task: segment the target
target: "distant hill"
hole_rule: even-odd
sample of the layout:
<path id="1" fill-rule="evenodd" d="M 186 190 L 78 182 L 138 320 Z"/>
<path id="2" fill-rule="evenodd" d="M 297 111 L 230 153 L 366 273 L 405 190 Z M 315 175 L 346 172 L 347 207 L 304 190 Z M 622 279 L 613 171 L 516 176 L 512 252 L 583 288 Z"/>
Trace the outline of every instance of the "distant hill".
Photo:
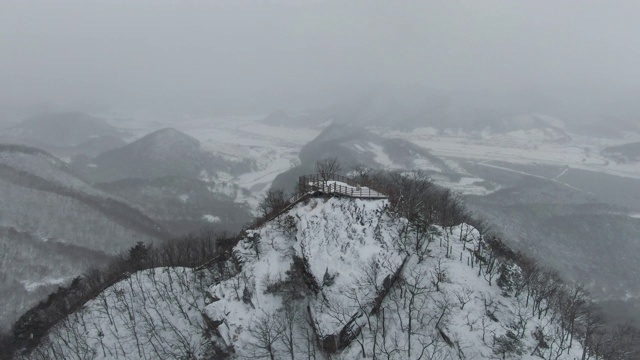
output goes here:
<path id="1" fill-rule="evenodd" d="M 0 310 L 0 329 L 9 324 L 20 311 L 31 305 L 58 284 L 65 283 L 89 268 L 105 263 L 108 258 L 134 245 L 139 241 L 152 243 L 170 236 L 161 226 L 140 211 L 119 199 L 94 188 L 72 174 L 65 163 L 41 150 L 19 145 L 0 145 L 0 249 L 0 302 L 5 304 Z"/>
<path id="2" fill-rule="evenodd" d="M 602 116 L 589 119 L 583 119 L 575 120 L 569 124 L 571 130 L 577 133 L 593 137 L 617 139 L 621 139 L 631 133 L 640 134 L 640 124 L 638 124 L 637 118 L 631 118 L 612 116 Z"/>
<path id="3" fill-rule="evenodd" d="M 433 155 L 427 150 L 405 140 L 384 138 L 358 126 L 335 123 L 326 128 L 323 132 L 301 149 L 299 156 L 302 165 L 281 174 L 274 180 L 273 187 L 288 188 L 293 186 L 298 176 L 308 173 L 313 173 L 316 161 L 327 158 L 334 157 L 338 158 L 345 171 L 349 171 L 352 166 L 358 164 L 373 168 L 398 169 L 414 169 L 448 175 L 453 175 L 454 173 L 445 162 Z"/>
<path id="4" fill-rule="evenodd" d="M 200 180 L 174 176 L 153 179 L 129 179 L 108 183 L 95 184 L 99 189 L 127 200 L 137 205 L 156 221 L 176 234 L 188 233 L 209 227 L 234 232 L 239 231 L 251 217 L 250 210 L 245 203 L 235 203 L 235 197 L 240 188 L 236 186 L 227 189 L 221 188 L 228 184 L 208 182 Z"/>
<path id="5" fill-rule="evenodd" d="M 265 117 L 262 121 L 263 123 L 274 126 L 297 127 L 310 127 L 312 128 L 324 126 L 333 121 L 334 119 L 332 110 L 313 110 L 302 112 L 292 112 L 282 109 L 278 109 Z"/>
<path id="6" fill-rule="evenodd" d="M 79 275 L 88 269 L 106 265 L 111 255 L 101 251 L 92 250 L 86 247 L 68 244 L 58 241 L 46 241 L 36 232 L 19 230 L 12 226 L 0 226 L 0 252 L 3 260 L 0 264 L 0 301 L 2 305 L 0 309 L 0 333 L 7 330 L 10 324 L 14 321 L 27 309 L 38 301 L 45 298 L 60 285 L 70 282 L 72 278 Z"/>
<path id="7" fill-rule="evenodd" d="M 330 122 L 367 127 L 391 128 L 395 130 L 410 130 L 427 127 L 439 130 L 461 130 L 467 132 L 473 132 L 487 130 L 493 133 L 500 134 L 517 131 L 527 131 L 551 140 L 558 141 L 568 137 L 568 128 L 572 131 L 583 126 L 584 121 L 565 124 L 563 113 L 557 109 L 557 101 L 542 92 L 527 92 L 483 93 L 459 91 L 449 92 L 438 91 L 421 86 L 380 86 L 326 107 L 299 112 L 276 110 L 261 121 L 265 123 L 278 126 L 316 126 Z M 621 124 L 615 128 L 621 130 L 628 126 Z"/>
<path id="8" fill-rule="evenodd" d="M 238 169 L 249 164 L 229 161 L 201 149 L 199 140 L 172 128 L 166 128 L 154 132 L 122 147 L 104 152 L 99 155 L 89 164 L 78 169 L 83 176 L 94 182 L 107 182 L 128 179 L 150 179 L 171 176 L 178 176 L 195 179 L 201 178 L 203 174 L 210 174 L 220 171 L 232 173 Z"/>
<path id="9" fill-rule="evenodd" d="M 125 141 L 118 137 L 110 135 L 106 135 L 93 138 L 75 146 L 74 149 L 77 153 L 85 155 L 89 157 L 94 157 L 104 152 L 125 146 L 127 144 Z"/>
<path id="10" fill-rule="evenodd" d="M 266 124 L 280 126 L 295 126 L 298 121 L 295 116 L 282 109 L 280 109 L 271 113 L 261 121 Z"/>
<path id="11" fill-rule="evenodd" d="M 16 125 L 5 132 L 5 136 L 9 136 L 23 140 L 29 144 L 41 147 L 52 146 L 65 147 L 78 145 L 88 141 L 93 138 L 104 136 L 116 136 L 120 135 L 120 131 L 109 124 L 103 119 L 86 114 L 77 112 L 70 112 L 66 113 L 52 113 L 44 114 L 29 118 Z"/>
<path id="12" fill-rule="evenodd" d="M 640 161 L 640 142 L 636 142 L 617 146 L 608 147 L 602 150 L 602 154 L 616 161 L 621 162 L 635 162 Z"/>
<path id="13" fill-rule="evenodd" d="M 448 105 L 448 99 L 446 95 L 418 86 L 410 86 L 406 87 L 379 87 L 327 107 L 318 109 L 313 109 L 300 113 L 294 113 L 283 110 L 276 110 L 262 121 L 271 125 L 294 126 L 315 126 L 331 121 L 335 123 L 362 126 L 390 126 L 396 128 L 409 129 L 428 126 L 440 127 L 446 119 L 445 115 Z"/>

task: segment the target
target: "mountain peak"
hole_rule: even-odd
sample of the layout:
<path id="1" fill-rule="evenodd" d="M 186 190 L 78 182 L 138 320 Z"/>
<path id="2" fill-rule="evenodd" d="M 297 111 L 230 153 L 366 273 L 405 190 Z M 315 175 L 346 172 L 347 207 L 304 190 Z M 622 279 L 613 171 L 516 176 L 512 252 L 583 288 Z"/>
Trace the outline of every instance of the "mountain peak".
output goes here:
<path id="1" fill-rule="evenodd" d="M 147 146 L 169 146 L 179 144 L 183 144 L 187 146 L 196 147 L 200 147 L 200 142 L 196 139 L 172 127 L 167 127 L 151 133 L 139 139 L 130 145 L 137 144 Z"/>
<path id="2" fill-rule="evenodd" d="M 41 144 L 60 146 L 75 146 L 97 136 L 117 136 L 121 133 L 103 119 L 79 112 L 68 112 L 66 113 L 53 113 L 43 114 L 26 119 L 9 131 L 8 134 L 17 138 Z"/>
<path id="3" fill-rule="evenodd" d="M 166 176 L 183 176 L 191 178 L 197 178 L 202 170 L 210 165 L 210 155 L 200 149 L 200 142 L 196 139 L 173 128 L 165 128 L 149 134 L 125 146 L 104 152 L 97 156 L 94 160 L 95 169 L 84 169 L 85 175 L 95 181 L 107 182 L 131 178 L 154 178 Z"/>
<path id="4" fill-rule="evenodd" d="M 223 347 L 241 357 L 260 357 L 261 329 L 270 324 L 290 324 L 296 334 L 309 334 L 308 338 L 298 338 L 295 343 L 307 343 L 328 354 L 338 353 L 345 358 L 380 356 L 393 347 L 394 359 L 417 359 L 426 350 L 440 358 L 455 358 L 462 352 L 470 358 L 485 358 L 492 354 L 533 360 L 537 342 L 534 334 L 539 327 L 545 327 L 545 340 L 560 341 L 559 336 L 548 324 L 554 316 L 546 315 L 536 318 L 528 313 L 531 309 L 513 297 L 507 285 L 497 286 L 521 270 L 517 266 L 496 259 L 489 249 L 483 248 L 480 232 L 466 223 L 444 228 L 437 225 L 422 231 L 389 211 L 389 200 L 334 198 L 312 198 L 295 206 L 274 220 L 249 232 L 233 251 L 242 268 L 238 274 L 210 288 L 212 303 L 206 307 L 205 313 Z M 276 358 L 306 358 L 305 346 L 291 349 L 278 343 L 270 349 Z M 581 354 L 578 342 L 565 349 L 567 358 Z M 494 276 L 482 276 L 490 261 L 498 261 L 490 267 L 501 268 Z M 471 249 L 477 249 L 480 257 L 474 260 Z M 518 320 L 525 313 L 526 321 Z"/>

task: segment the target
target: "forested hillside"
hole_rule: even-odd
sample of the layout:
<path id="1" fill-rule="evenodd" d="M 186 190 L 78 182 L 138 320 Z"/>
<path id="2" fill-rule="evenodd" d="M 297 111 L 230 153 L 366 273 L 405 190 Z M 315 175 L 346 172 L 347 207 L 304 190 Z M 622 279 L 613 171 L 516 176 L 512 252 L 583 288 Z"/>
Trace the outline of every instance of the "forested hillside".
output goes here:
<path id="1" fill-rule="evenodd" d="M 168 233 L 159 225 L 140 211 L 118 199 L 92 187 L 73 175 L 64 163 L 47 153 L 37 149 L 20 146 L 0 146 L 0 201 L 3 205 L 0 209 L 0 269 L 0 300 L 5 304 L 0 311 L 0 327 L 3 331 L 21 313 L 59 285 L 68 282 L 89 268 L 105 264 L 111 256 L 127 249 L 138 241 L 153 243 L 168 237 Z"/>

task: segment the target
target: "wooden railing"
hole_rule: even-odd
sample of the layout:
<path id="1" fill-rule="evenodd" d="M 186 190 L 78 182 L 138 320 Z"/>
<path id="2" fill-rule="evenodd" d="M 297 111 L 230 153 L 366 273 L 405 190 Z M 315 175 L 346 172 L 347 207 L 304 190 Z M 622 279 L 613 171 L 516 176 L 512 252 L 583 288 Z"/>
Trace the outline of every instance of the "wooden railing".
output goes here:
<path id="1" fill-rule="evenodd" d="M 328 174 L 324 175 L 320 174 L 312 174 L 299 177 L 298 188 L 298 193 L 306 193 L 314 191 L 319 191 L 328 190 L 333 193 L 338 193 L 349 196 L 354 197 L 381 198 L 388 198 L 385 194 L 369 184 L 365 187 L 349 177 L 337 174 Z M 333 181 L 341 182 L 349 186 L 343 186 L 332 183 L 331 185 L 327 183 Z M 330 189 L 322 184 L 326 184 L 332 187 Z M 348 187 L 357 188 L 353 190 Z M 363 189 L 360 191 L 356 189 Z"/>
<path id="2" fill-rule="evenodd" d="M 335 194 L 359 198 L 386 198 L 387 196 L 376 191 L 368 187 L 361 187 L 347 186 L 339 184 L 334 182 L 330 183 L 319 183 L 312 186 L 315 190 L 327 194 Z"/>
<path id="3" fill-rule="evenodd" d="M 286 205 L 274 210 L 255 223 L 253 227 L 260 227 L 265 223 L 274 219 L 305 198 L 315 195 L 319 193 L 346 196 L 357 198 L 380 199 L 387 198 L 388 196 L 374 189 L 369 186 L 365 187 L 360 186 L 356 181 L 345 176 L 334 174 L 324 175 L 316 174 L 300 176 L 295 194 L 286 201 Z M 349 185 L 346 186 L 334 183 L 327 183 L 333 181 L 341 182 Z"/>
<path id="4" fill-rule="evenodd" d="M 248 227 L 251 229 L 256 229 L 262 226 L 266 223 L 276 218 L 290 209 L 296 204 L 307 198 L 321 194 L 347 196 L 355 198 L 380 199 L 389 197 L 372 187 L 368 183 L 366 187 L 361 186 L 354 180 L 342 175 L 334 174 L 323 176 L 319 174 L 308 175 L 300 176 L 295 194 L 287 200 L 285 204 L 258 219 Z M 200 270 L 209 266 L 219 258 L 218 256 L 197 267 L 196 270 Z M 326 183 L 330 181 L 335 181 L 347 184 L 348 186 L 341 185 L 334 183 Z M 238 240 L 246 234 L 244 229 L 237 237 Z"/>

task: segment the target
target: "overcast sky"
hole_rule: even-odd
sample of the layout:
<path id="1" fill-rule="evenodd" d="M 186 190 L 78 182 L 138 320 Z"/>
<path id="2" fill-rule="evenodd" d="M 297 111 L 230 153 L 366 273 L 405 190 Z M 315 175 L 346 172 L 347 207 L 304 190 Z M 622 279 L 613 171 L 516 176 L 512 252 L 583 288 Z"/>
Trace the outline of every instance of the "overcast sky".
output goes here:
<path id="1" fill-rule="evenodd" d="M 172 108 L 180 109 L 201 108 L 213 111 L 257 110 L 272 107 L 302 107 L 332 101 L 350 91 L 376 84 L 417 83 L 448 91 L 459 89 L 516 89 L 533 87 L 544 92 L 589 86 L 609 96 L 620 89 L 635 91 L 640 83 L 640 1 L 425 1 L 177 1 L 143 0 L 107 1 L 89 0 L 21 1 L 0 0 L 0 105 L 6 108 L 47 104 L 63 108 Z"/>

